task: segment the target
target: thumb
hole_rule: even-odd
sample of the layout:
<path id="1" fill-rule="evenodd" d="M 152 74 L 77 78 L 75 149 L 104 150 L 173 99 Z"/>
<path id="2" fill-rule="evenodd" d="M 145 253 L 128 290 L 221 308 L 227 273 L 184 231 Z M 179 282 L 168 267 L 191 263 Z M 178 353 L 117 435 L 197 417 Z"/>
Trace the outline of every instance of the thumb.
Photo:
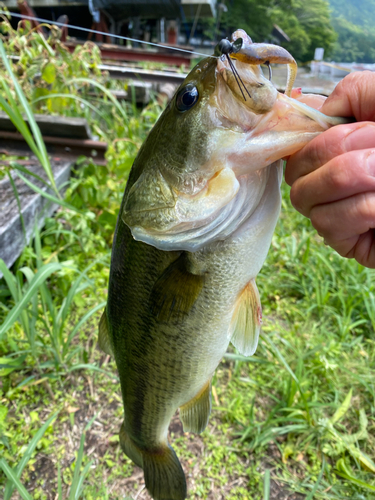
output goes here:
<path id="1" fill-rule="evenodd" d="M 375 73 L 368 71 L 352 73 L 340 81 L 332 93 L 324 103 L 320 110 L 323 113 L 332 116 L 353 117 L 358 121 L 375 121 Z"/>

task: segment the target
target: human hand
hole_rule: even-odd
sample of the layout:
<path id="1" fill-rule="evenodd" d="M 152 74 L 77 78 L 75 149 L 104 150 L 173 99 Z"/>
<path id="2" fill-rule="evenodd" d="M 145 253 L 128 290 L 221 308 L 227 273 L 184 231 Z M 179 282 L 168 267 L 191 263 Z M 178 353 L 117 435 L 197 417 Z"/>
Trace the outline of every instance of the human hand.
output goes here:
<path id="1" fill-rule="evenodd" d="M 296 209 L 311 220 L 313 226 L 324 239 L 325 243 L 329 245 L 344 257 L 353 258 L 366 267 L 375 268 L 375 108 L 375 73 L 367 72 L 353 73 L 344 78 L 337 86 L 331 95 L 319 109 L 324 113 L 331 116 L 354 117 L 358 122 L 334 127 L 321 134 L 288 159 L 285 175 L 286 181 L 291 187 L 291 202 Z"/>

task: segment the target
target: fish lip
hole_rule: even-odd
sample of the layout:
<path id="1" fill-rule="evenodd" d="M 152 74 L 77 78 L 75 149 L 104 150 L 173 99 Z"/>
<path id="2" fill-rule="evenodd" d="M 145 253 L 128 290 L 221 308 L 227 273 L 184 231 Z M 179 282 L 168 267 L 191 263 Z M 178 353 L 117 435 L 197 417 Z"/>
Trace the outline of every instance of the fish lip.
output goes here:
<path id="1" fill-rule="evenodd" d="M 227 83 L 228 75 L 233 75 L 232 69 L 226 56 L 224 55 L 217 59 L 216 71 L 223 76 L 224 79 Z M 239 61 L 232 58 L 230 60 L 231 63 L 238 72 L 240 76 L 244 83 L 252 83 L 244 77 L 247 76 L 240 73 L 244 73 L 243 68 L 237 68 Z M 251 73 L 252 78 L 257 79 L 256 73 L 254 71 L 251 64 L 246 64 L 246 72 L 247 74 Z"/>

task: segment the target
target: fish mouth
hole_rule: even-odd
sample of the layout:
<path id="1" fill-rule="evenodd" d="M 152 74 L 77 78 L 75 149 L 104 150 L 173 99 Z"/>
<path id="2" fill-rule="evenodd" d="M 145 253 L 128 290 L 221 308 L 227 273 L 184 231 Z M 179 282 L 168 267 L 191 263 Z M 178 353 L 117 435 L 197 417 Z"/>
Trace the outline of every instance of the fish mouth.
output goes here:
<path id="1" fill-rule="evenodd" d="M 217 65 L 217 69 L 218 73 L 222 76 L 225 82 L 228 83 L 232 81 L 237 83 L 236 74 L 240 76 L 241 82 L 245 85 L 257 85 L 262 87 L 263 83 L 258 81 L 261 76 L 261 68 L 258 66 L 248 65 L 235 60 L 230 60 L 230 63 L 227 58 L 222 56 L 218 60 Z"/>
<path id="2" fill-rule="evenodd" d="M 223 96 L 220 100 L 220 107 L 229 107 L 224 101 L 236 99 L 236 107 L 239 107 L 246 111 L 256 115 L 264 114 L 271 111 L 277 98 L 277 91 L 272 82 L 265 78 L 260 66 L 252 65 L 236 60 L 229 60 L 222 56 L 217 63 L 217 77 L 218 87 L 225 86 L 225 90 L 217 91 Z"/>

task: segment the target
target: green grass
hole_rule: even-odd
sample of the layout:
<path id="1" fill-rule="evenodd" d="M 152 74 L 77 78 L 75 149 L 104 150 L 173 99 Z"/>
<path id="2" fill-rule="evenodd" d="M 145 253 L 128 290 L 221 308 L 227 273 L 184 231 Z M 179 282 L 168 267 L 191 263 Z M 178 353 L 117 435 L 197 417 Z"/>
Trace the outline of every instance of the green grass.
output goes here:
<path id="1" fill-rule="evenodd" d="M 247 360 L 232 351 L 219 367 L 214 378 L 214 406 L 209 427 L 201 437 L 174 432 L 174 445 L 190 478 L 190 498 L 208 498 L 249 499 L 277 498 L 277 492 L 298 492 L 310 499 L 375 498 L 374 408 L 375 394 L 373 373 L 375 358 L 373 320 L 368 312 L 373 295 L 373 272 L 341 258 L 322 243 L 308 223 L 291 208 L 288 198 L 288 188 L 284 186 L 284 210 L 278 225 L 267 262 L 257 280 L 262 298 L 264 313 L 263 333 L 255 356 Z M 71 363 L 68 379 L 62 379 L 56 371 L 45 369 L 54 399 L 43 382 L 32 385 L 43 378 L 24 362 L 3 377 L 1 406 L 8 414 L 2 419 L 3 443 L 0 447 L 10 467 L 14 467 L 22 458 L 23 449 L 45 418 L 41 417 L 60 408 L 63 416 L 54 424 L 45 444 L 34 450 L 21 479 L 25 485 L 33 488 L 34 498 L 50 498 L 32 478 L 32 469 L 44 457 L 50 457 L 54 464 L 61 463 L 61 489 L 67 494 L 74 475 L 67 464 L 66 448 L 73 452 L 68 436 L 72 429 L 83 432 L 83 423 L 74 422 L 75 413 L 87 412 L 88 419 L 98 411 L 103 413 L 99 452 L 93 451 L 93 464 L 85 469 L 91 457 L 83 458 L 81 472 L 87 474 L 82 498 L 102 498 L 110 488 L 114 499 L 140 492 L 143 482 L 131 463 L 119 450 L 117 434 L 123 416 L 117 378 L 106 375 L 115 372 L 113 362 L 103 366 L 107 359 L 96 348 L 96 326 L 99 316 L 97 312 L 79 332 L 68 353 L 80 346 L 82 351 Z M 74 303 L 67 327 L 73 329 L 85 312 L 104 299 L 107 273 L 103 267 L 93 275 L 93 280 L 103 285 L 88 291 L 87 299 Z M 55 464 L 50 490 L 58 493 L 58 470 Z M 87 370 L 85 364 L 94 365 L 106 372 Z M 19 338 L 21 330 L 14 325 L 12 338 Z M 38 419 L 27 423 L 27 415 L 38 414 Z M 12 341 L 4 344 L 10 356 Z M 47 332 L 41 329 L 38 335 L 47 339 Z M 121 487 L 123 480 L 137 478 Z M 43 483 L 43 473 L 38 480 Z"/>

